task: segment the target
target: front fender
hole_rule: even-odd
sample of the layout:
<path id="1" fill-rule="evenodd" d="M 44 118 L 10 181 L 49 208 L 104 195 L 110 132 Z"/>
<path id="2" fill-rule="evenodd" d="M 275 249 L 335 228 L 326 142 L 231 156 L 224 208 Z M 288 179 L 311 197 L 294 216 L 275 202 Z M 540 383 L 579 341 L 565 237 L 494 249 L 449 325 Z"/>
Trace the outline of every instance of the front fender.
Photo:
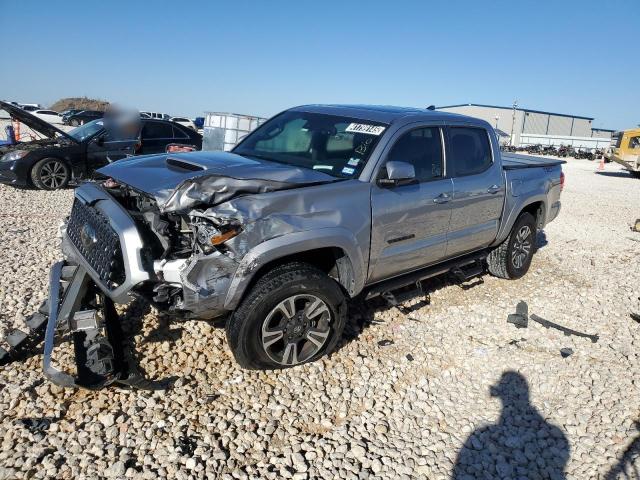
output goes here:
<path id="1" fill-rule="evenodd" d="M 365 269 L 364 258 L 355 237 L 349 230 L 339 227 L 329 227 L 292 233 L 271 239 L 260 244 L 248 251 L 241 261 L 237 270 L 233 277 L 225 299 L 224 308 L 230 310 L 235 309 L 244 295 L 248 286 L 260 268 L 275 260 L 312 250 L 323 248 L 340 248 L 348 258 L 351 265 L 352 272 L 350 285 L 343 285 L 351 296 L 357 295 L 364 287 Z"/>

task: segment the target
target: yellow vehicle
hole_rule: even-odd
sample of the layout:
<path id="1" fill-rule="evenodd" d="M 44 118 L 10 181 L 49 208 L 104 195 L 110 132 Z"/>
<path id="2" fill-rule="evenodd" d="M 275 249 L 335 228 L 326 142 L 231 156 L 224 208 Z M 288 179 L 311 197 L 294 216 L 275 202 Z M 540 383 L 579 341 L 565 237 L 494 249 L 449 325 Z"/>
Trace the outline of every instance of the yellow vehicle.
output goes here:
<path id="1" fill-rule="evenodd" d="M 640 128 L 638 128 L 613 133 L 610 149 L 607 156 L 610 160 L 614 161 L 622 165 L 634 175 L 640 177 Z"/>

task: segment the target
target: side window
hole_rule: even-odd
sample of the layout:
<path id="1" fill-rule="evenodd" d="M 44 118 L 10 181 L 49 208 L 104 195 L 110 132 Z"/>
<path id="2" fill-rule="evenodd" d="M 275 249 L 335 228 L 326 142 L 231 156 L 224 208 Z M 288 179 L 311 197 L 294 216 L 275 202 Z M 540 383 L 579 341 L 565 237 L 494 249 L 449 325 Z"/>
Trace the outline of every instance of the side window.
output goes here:
<path id="1" fill-rule="evenodd" d="M 452 175 L 457 177 L 471 175 L 483 172 L 491 165 L 492 161 L 491 149 L 487 132 L 483 128 L 461 127 L 452 127 L 449 129 L 450 135 L 450 151 L 448 151 L 448 163 L 452 168 Z"/>
<path id="2" fill-rule="evenodd" d="M 419 182 L 429 181 L 443 176 L 442 159 L 442 147 L 439 127 L 427 127 L 425 128 L 419 128 L 406 133 L 395 143 L 387 157 L 387 161 L 400 161 L 412 164 L 415 170 L 416 178 Z"/>
<path id="3" fill-rule="evenodd" d="M 146 122 L 142 130 L 142 139 L 169 139 L 173 138 L 173 130 L 172 125 L 158 122 Z"/>
<path id="4" fill-rule="evenodd" d="M 180 128 L 174 125 L 173 127 L 174 137 L 174 138 L 179 139 L 186 139 L 190 137 Z"/>
<path id="5" fill-rule="evenodd" d="M 640 136 L 634 136 L 636 137 L 631 137 L 629 141 L 629 148 L 631 149 L 635 149 L 640 148 Z"/>

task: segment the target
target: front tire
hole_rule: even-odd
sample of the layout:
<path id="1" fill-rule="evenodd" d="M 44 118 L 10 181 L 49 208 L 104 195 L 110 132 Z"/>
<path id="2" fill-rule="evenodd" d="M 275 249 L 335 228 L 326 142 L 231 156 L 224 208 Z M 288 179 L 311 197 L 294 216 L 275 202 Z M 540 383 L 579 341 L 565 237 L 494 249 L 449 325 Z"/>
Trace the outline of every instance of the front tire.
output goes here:
<path id="1" fill-rule="evenodd" d="M 500 245 L 490 252 L 487 258 L 488 269 L 491 274 L 497 277 L 507 279 L 516 279 L 521 277 L 526 274 L 530 266 L 535 249 L 536 232 L 537 232 L 535 219 L 529 212 L 522 212 L 516 221 L 508 237 Z"/>
<path id="2" fill-rule="evenodd" d="M 226 333 L 231 350 L 238 364 L 243 368 L 262 370 L 286 368 L 313 361 L 333 350 L 342 334 L 346 320 L 347 305 L 345 296 L 337 282 L 320 270 L 306 263 L 293 262 L 275 268 L 262 277 L 254 286 L 227 322 Z"/>
<path id="3" fill-rule="evenodd" d="M 66 163 L 58 159 L 52 158 L 46 158 L 37 162 L 31 170 L 31 178 L 33 185 L 39 189 L 46 190 L 55 190 L 65 188 L 68 184 L 71 177 L 71 173 L 70 169 Z"/>

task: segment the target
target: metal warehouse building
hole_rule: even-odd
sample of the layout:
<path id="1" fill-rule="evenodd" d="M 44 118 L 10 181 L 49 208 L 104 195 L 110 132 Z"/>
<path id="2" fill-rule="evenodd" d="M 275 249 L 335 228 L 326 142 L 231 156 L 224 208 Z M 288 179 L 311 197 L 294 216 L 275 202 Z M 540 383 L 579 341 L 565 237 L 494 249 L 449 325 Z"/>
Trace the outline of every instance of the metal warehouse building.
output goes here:
<path id="1" fill-rule="evenodd" d="M 461 104 L 439 107 L 438 110 L 466 115 L 482 119 L 490 123 L 496 130 L 500 138 L 501 143 L 508 143 L 512 133 L 511 145 L 524 146 L 533 144 L 550 145 L 570 145 L 578 147 L 603 148 L 609 145 L 612 130 L 592 128 L 593 118 L 581 116 L 518 108 L 476 104 Z"/>

